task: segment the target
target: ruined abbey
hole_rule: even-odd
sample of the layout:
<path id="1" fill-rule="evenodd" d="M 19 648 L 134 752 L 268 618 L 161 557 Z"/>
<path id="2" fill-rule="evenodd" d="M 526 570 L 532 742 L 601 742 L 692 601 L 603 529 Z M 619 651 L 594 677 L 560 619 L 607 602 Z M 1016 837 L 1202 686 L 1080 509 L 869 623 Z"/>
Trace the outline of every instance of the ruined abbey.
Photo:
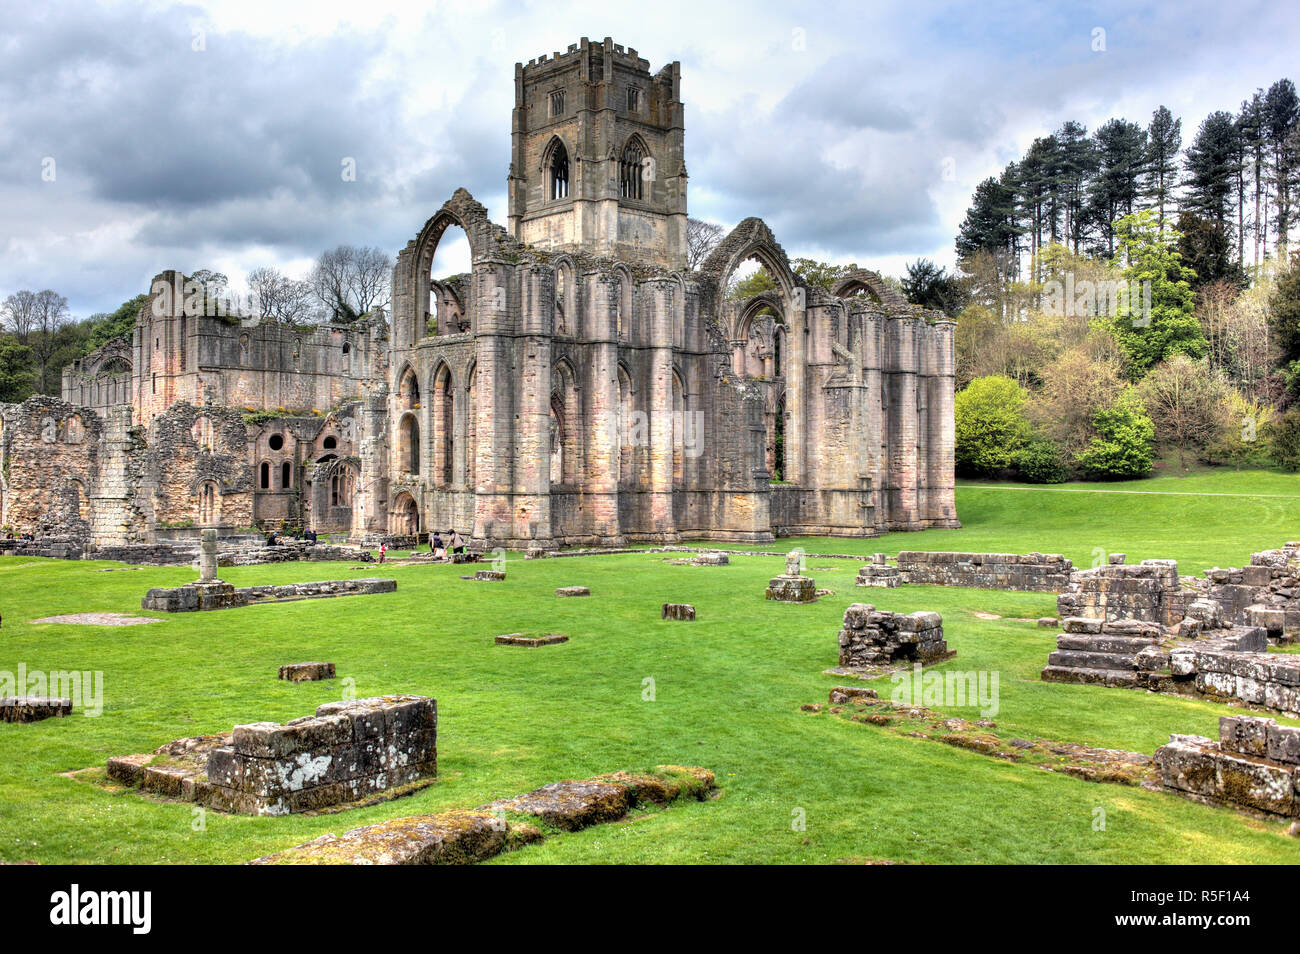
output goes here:
<path id="1" fill-rule="evenodd" d="M 687 178 L 679 63 L 651 74 L 647 60 L 608 39 L 516 65 L 507 225 L 497 225 L 467 191 L 457 190 L 396 256 L 390 314 L 375 312 L 354 323 L 303 327 L 225 317 L 186 306 L 184 275 L 161 273 L 129 339 L 115 341 L 64 370 L 62 400 L 43 397 L 0 407 L 0 528 L 64 542 L 72 552 L 110 556 L 192 537 L 211 526 L 227 537 L 278 527 L 308 527 L 366 543 L 456 528 L 477 548 L 623 544 L 698 539 L 762 543 L 780 535 L 869 536 L 886 530 L 957 526 L 953 479 L 954 324 L 907 303 L 870 271 L 854 272 L 828 290 L 803 282 L 768 227 L 757 217 L 743 220 L 695 270 L 686 268 Z M 469 275 L 433 277 L 435 251 L 449 228 L 464 230 L 473 260 Z M 738 270 L 755 259 L 776 286 L 746 301 L 729 293 Z"/>

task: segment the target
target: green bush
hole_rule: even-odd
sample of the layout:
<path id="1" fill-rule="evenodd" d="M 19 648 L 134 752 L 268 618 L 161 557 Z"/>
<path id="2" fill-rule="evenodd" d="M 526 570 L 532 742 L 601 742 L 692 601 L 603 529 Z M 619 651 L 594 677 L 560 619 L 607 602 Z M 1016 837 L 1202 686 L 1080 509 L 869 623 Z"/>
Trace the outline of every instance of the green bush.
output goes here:
<path id="1" fill-rule="evenodd" d="M 1097 480 L 1113 480 L 1132 479 L 1149 475 L 1153 465 L 1152 443 L 1154 438 L 1154 426 L 1151 420 L 1143 411 L 1132 390 L 1128 390 L 1111 408 L 1099 410 L 1093 419 L 1100 436 L 1093 439 L 1087 450 L 1077 455 L 1076 462 L 1085 476 Z"/>
<path id="2" fill-rule="evenodd" d="M 1101 436 L 1093 438 L 1090 446 L 1075 459 L 1085 476 L 1098 481 L 1119 481 L 1148 476 L 1152 467 L 1152 442 L 1156 435 L 1156 427 L 1143 412 L 1136 396 L 1129 390 L 1111 407 L 1102 409 L 1091 419 Z"/>
<path id="3" fill-rule="evenodd" d="M 1019 451 L 1015 463 L 1020 476 L 1025 482 L 1041 484 L 1052 484 L 1066 482 L 1070 476 L 1070 470 L 1059 448 L 1051 441 L 1041 438 L 1033 438 Z"/>
<path id="4" fill-rule="evenodd" d="M 1300 410 L 1294 408 L 1267 425 L 1267 433 L 1269 449 L 1274 462 L 1283 469 L 1292 472 L 1300 471 Z"/>
<path id="5" fill-rule="evenodd" d="M 955 397 L 955 454 L 957 471 L 973 475 L 992 475 L 1014 466 L 1018 453 L 1030 436 L 1030 428 L 1023 412 L 1026 392 L 1019 384 L 1007 377 L 995 375 L 975 379 Z"/>

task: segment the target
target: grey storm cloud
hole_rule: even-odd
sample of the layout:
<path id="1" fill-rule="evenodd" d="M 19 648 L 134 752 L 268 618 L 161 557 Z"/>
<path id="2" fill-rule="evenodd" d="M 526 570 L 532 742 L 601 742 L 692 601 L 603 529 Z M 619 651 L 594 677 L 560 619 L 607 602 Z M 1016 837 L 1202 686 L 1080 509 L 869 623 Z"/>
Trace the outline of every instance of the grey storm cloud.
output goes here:
<path id="1" fill-rule="evenodd" d="M 1183 118 L 1186 138 L 1210 109 L 1227 108 L 1282 74 L 1298 29 L 1281 5 L 1258 3 L 1247 11 L 1207 2 L 1190 11 L 1137 0 L 1107 0 L 1095 5 L 926 2 L 864 8 L 847 2 L 794 11 L 770 0 L 707 8 L 675 0 L 655 19 L 594 3 L 560 17 L 549 8 L 439 4 L 412 13 L 369 11 L 354 24 L 336 25 L 325 0 L 302 30 L 276 30 L 243 4 L 212 28 L 204 5 L 11 4 L 0 22 L 0 297 L 19 287 L 53 287 L 68 296 L 75 314 L 112 309 L 164 268 L 284 266 L 344 242 L 397 252 L 456 187 L 468 188 L 500 222 L 504 219 L 513 62 L 574 42 L 592 19 L 659 66 L 681 59 L 692 214 L 728 225 L 754 214 L 766 220 L 789 253 L 871 265 L 873 258 L 938 257 L 950 261 L 954 234 L 973 187 L 1067 117 L 1092 124 L 1122 112 L 1143 123 L 1162 101 Z M 1104 56 L 1089 47 L 1098 24 L 1107 30 Z M 345 156 L 356 161 L 355 182 L 340 176 Z M 56 182 L 41 178 L 46 157 L 57 163 Z M 792 32 L 807 40 L 803 52 L 792 49 Z M 196 28 L 205 29 L 201 51 L 194 50 Z"/>

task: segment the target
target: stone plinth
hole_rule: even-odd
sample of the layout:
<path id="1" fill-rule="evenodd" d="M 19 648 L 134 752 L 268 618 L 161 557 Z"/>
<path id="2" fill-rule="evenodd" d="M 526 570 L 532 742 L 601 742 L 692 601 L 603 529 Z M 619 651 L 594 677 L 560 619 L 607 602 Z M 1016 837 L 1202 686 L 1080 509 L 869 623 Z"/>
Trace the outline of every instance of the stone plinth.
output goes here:
<path id="1" fill-rule="evenodd" d="M 588 587 L 582 586 L 568 586 L 555 589 L 555 595 L 561 597 L 583 597 L 591 595 Z"/>
<path id="2" fill-rule="evenodd" d="M 222 811 L 259 815 L 282 815 L 349 803 L 436 777 L 436 700 L 420 696 L 393 695 L 321 705 L 313 716 L 282 724 L 267 722 L 235 726 L 231 733 L 178 740 L 149 754 L 109 758 L 108 775 L 119 782 Z"/>
<path id="3" fill-rule="evenodd" d="M 495 636 L 495 643 L 499 645 L 520 646 L 533 648 L 564 643 L 570 639 L 566 634 L 549 634 L 538 637 L 532 637 L 516 633 Z"/>
<path id="4" fill-rule="evenodd" d="M 843 618 L 843 626 L 838 635 L 840 666 L 849 669 L 878 667 L 911 662 L 934 663 L 952 656 L 944 640 L 941 615 L 935 612 L 919 612 L 903 614 L 880 610 L 869 604 L 854 603 L 848 607 Z"/>
<path id="5" fill-rule="evenodd" d="M 175 588 L 151 588 L 142 600 L 142 607 L 146 610 L 168 612 L 185 612 L 214 610 L 240 607 L 248 604 L 248 597 L 230 584 L 221 582 L 191 584 Z"/>
<path id="6" fill-rule="evenodd" d="M 793 603 L 810 603 L 816 599 L 816 590 L 815 581 L 811 578 L 795 575 L 781 575 L 770 580 L 768 587 L 765 592 L 765 599 Z"/>
<path id="7" fill-rule="evenodd" d="M 729 565 L 729 554 L 719 552 L 698 554 L 689 561 L 694 565 L 705 566 L 714 566 Z"/>
<path id="8" fill-rule="evenodd" d="M 872 563 L 863 566 L 859 571 L 856 581 L 856 585 L 890 588 L 901 586 L 904 581 L 900 571 L 897 567 L 876 563 Z"/>
<path id="9" fill-rule="evenodd" d="M 694 606 L 690 604 L 668 603 L 663 603 L 661 613 L 661 619 L 669 620 L 690 621 L 695 621 L 695 610 Z"/>
<path id="10" fill-rule="evenodd" d="M 0 722 L 19 723 L 32 723 L 51 718 L 62 718 L 72 714 L 73 701 L 68 698 L 54 698 L 39 696 L 0 697 Z"/>
<path id="11" fill-rule="evenodd" d="M 479 581 L 504 581 L 506 577 L 505 571 L 489 570 L 477 570 L 474 575 L 474 580 Z"/>
<path id="12" fill-rule="evenodd" d="M 298 682 L 313 681 L 333 679 L 336 677 L 336 668 L 333 662 L 307 662 L 306 663 L 290 664 L 279 667 L 278 678 L 285 681 Z"/>

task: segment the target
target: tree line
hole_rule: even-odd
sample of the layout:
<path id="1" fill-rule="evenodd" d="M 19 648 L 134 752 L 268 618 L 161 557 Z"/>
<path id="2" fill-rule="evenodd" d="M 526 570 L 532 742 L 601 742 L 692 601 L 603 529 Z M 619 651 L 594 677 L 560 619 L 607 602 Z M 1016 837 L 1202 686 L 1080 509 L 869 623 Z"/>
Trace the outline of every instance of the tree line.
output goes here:
<path id="1" fill-rule="evenodd" d="M 1300 467 L 1300 257 L 1291 252 L 1300 196 L 1300 99 L 1291 80 L 1282 79 L 1244 99 L 1238 112 L 1216 111 L 1207 115 L 1184 148 L 1181 120 L 1161 105 L 1145 125 L 1114 117 L 1091 132 L 1073 120 L 1034 142 L 1020 159 L 978 185 L 955 240 L 958 269 L 952 275 L 924 260 L 909 268 L 908 296 L 944 310 L 957 319 L 957 464 L 969 476 L 1014 476 L 1033 481 L 1128 478 L 1149 475 L 1162 458 L 1187 470 L 1195 463 Z"/>

